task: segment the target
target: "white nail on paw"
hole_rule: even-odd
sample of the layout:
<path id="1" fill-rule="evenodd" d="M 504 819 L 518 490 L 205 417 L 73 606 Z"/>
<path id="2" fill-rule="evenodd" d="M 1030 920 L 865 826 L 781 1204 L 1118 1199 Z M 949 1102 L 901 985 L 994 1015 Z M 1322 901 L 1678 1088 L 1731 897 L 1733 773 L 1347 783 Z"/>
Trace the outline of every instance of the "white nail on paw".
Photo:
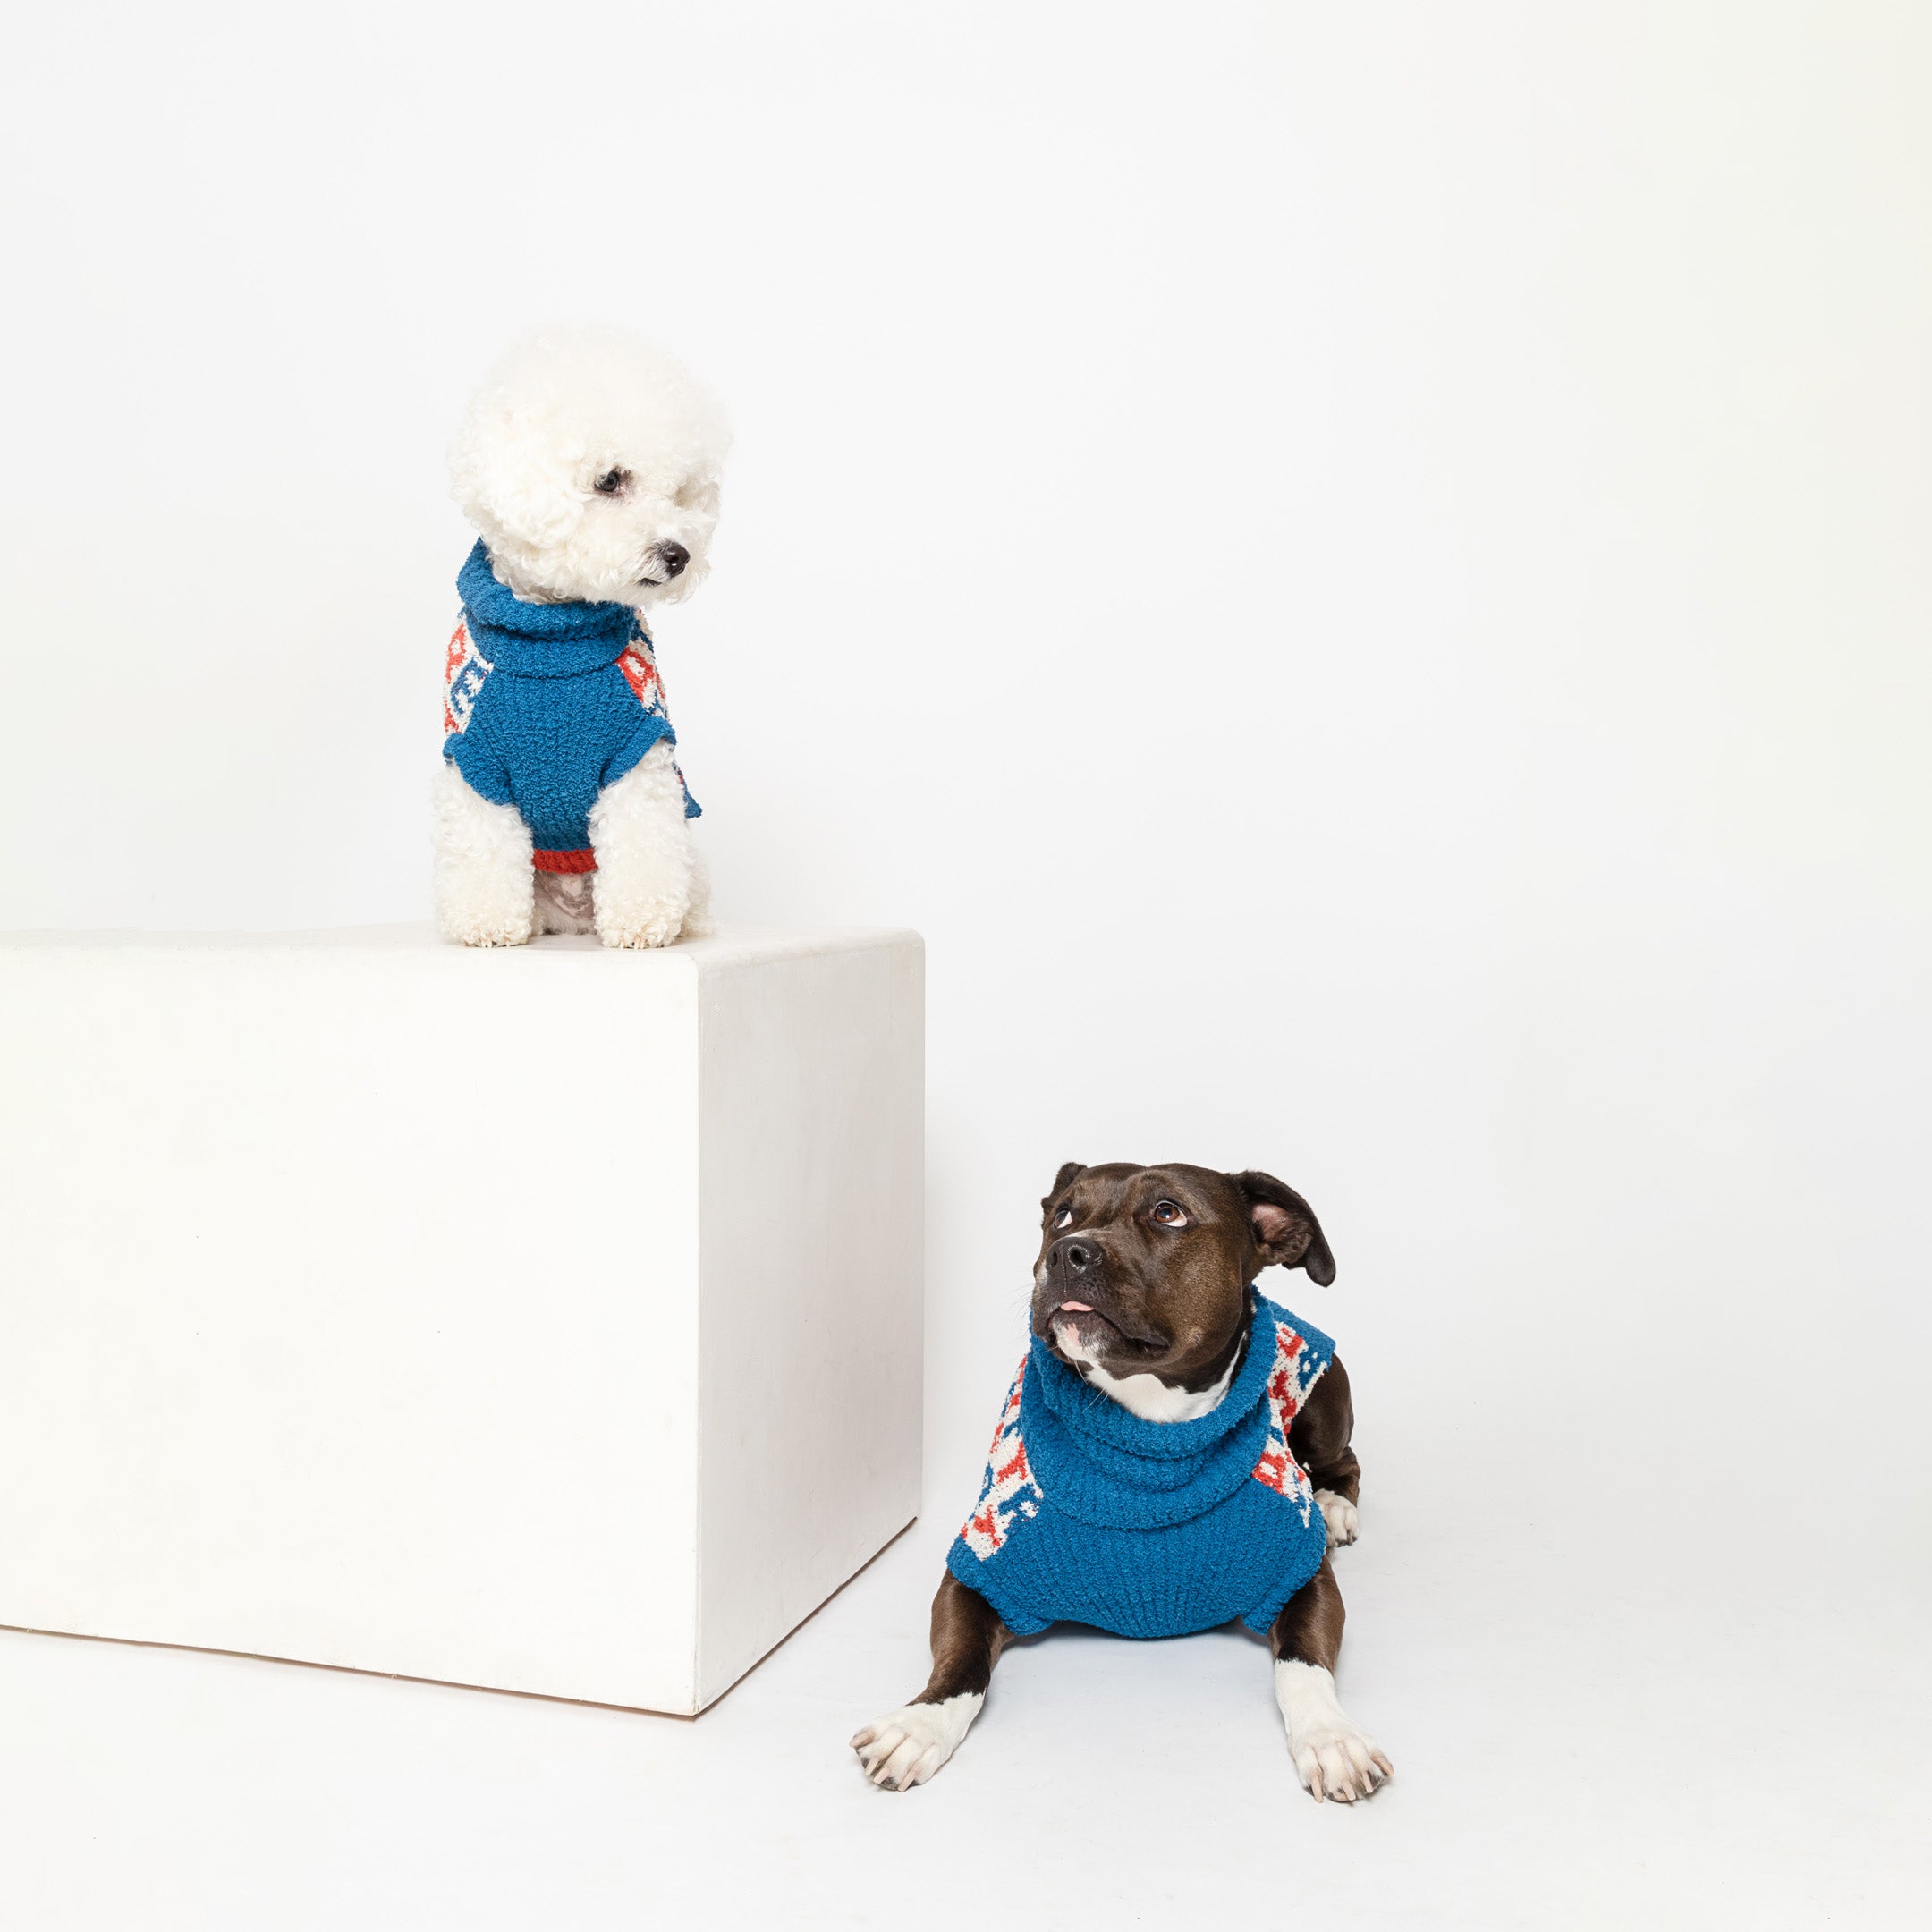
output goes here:
<path id="1" fill-rule="evenodd" d="M 1356 1504 L 1334 1491 L 1316 1490 L 1315 1500 L 1324 1516 L 1329 1548 L 1346 1546 L 1355 1541 L 1359 1532 L 1359 1515 Z"/>
<path id="2" fill-rule="evenodd" d="M 984 1703 L 984 1693 L 962 1693 L 937 1704 L 915 1704 L 894 1711 L 861 1729 L 851 1741 L 869 1779 L 885 1789 L 903 1791 L 928 1781 L 953 1755 Z"/>
<path id="3" fill-rule="evenodd" d="M 1371 1795 L 1393 1773 L 1393 1765 L 1377 1744 L 1349 1720 L 1335 1697 L 1332 1674 L 1323 1667 L 1284 1659 L 1275 1665 L 1275 1695 L 1287 1729 L 1291 1756 L 1301 1784 L 1319 1801 L 1328 1798 L 1347 1803 Z"/>

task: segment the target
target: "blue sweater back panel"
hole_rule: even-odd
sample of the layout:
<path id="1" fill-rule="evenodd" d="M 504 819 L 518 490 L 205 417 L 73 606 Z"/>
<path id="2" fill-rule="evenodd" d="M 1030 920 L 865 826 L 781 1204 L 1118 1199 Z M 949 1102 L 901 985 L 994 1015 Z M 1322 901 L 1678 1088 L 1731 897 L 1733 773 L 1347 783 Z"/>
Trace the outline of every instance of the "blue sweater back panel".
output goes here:
<path id="1" fill-rule="evenodd" d="M 1318 1330 L 1257 1294 L 1247 1349 L 1227 1395 L 1214 1411 L 1187 1423 L 1147 1423 L 1079 1377 L 1036 1338 L 1009 1391 L 976 1507 L 949 1552 L 949 1567 L 960 1580 L 986 1597 L 1011 1628 L 1024 1634 L 1062 1619 L 1083 1622 L 1128 1637 L 1174 1636 L 1240 1619 L 1262 1631 L 1320 1566 L 1327 1534 L 1309 1479 L 1288 1450 L 1288 1429 L 1333 1356 L 1334 1343 Z"/>

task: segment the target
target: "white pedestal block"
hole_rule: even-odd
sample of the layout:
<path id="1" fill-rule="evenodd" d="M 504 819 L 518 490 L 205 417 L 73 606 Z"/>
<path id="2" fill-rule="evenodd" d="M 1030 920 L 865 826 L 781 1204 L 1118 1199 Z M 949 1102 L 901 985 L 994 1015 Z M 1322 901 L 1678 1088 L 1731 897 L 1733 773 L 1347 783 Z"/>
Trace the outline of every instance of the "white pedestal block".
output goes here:
<path id="1" fill-rule="evenodd" d="M 917 1513 L 920 1421 L 922 945 L 910 932 L 743 930 L 649 953 L 554 937 L 514 951 L 466 952 L 411 927 L 281 936 L 17 936 L 0 947 L 0 1623 L 252 1653 L 686 1714 L 702 1709 L 850 1577 Z"/>

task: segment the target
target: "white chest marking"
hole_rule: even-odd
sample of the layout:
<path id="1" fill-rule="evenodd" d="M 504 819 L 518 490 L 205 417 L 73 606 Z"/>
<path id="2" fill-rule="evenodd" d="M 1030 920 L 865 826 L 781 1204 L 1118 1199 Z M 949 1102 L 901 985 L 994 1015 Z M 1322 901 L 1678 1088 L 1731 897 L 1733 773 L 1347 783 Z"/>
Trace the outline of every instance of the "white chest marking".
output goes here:
<path id="1" fill-rule="evenodd" d="M 1055 1337 L 1063 1352 L 1085 1367 L 1085 1379 L 1144 1420 L 1158 1423 L 1188 1421 L 1208 1413 L 1219 1406 L 1228 1392 L 1240 1358 L 1239 1353 L 1215 1385 L 1196 1392 L 1172 1386 L 1152 1374 L 1140 1373 L 1119 1377 L 1110 1375 L 1081 1343 L 1072 1325 L 1055 1323 Z"/>

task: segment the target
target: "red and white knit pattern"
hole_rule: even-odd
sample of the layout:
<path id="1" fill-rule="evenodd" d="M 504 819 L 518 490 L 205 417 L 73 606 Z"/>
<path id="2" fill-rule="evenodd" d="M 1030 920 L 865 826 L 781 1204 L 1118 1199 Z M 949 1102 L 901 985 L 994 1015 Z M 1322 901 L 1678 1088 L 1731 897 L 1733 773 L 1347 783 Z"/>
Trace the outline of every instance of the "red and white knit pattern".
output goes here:
<path id="1" fill-rule="evenodd" d="M 630 644 L 618 661 L 618 667 L 645 712 L 668 720 L 668 712 L 660 674 L 656 667 L 653 641 L 640 622 Z M 681 768 L 674 760 L 673 767 L 688 799 L 690 791 Z"/>
<path id="2" fill-rule="evenodd" d="M 654 649 L 648 635 L 640 627 L 634 633 L 631 643 L 618 660 L 618 666 L 636 698 L 646 711 L 661 716 L 665 714 L 662 683 L 655 663 Z"/>
<path id="3" fill-rule="evenodd" d="M 477 694 L 492 666 L 481 657 L 469 631 L 466 620 L 460 616 L 446 648 L 444 688 L 444 730 L 445 733 L 467 731 Z"/>
<path id="4" fill-rule="evenodd" d="M 1314 1504 L 1312 1485 L 1289 1449 L 1288 1437 L 1294 1419 L 1326 1364 L 1311 1359 L 1301 1335 L 1284 1326 L 1278 1326 L 1275 1360 L 1267 1385 L 1269 1412 L 1267 1439 L 1253 1472 L 1254 1479 L 1299 1504 L 1301 1522 L 1309 1526 Z"/>
<path id="5" fill-rule="evenodd" d="M 978 1559 L 988 1560 L 1007 1541 L 1010 1523 L 1016 1513 L 1025 1518 L 1034 1517 L 1044 1496 L 1030 1470 L 1021 1429 L 1021 1387 L 1027 1362 L 1023 1359 L 1010 1388 L 992 1444 L 979 1502 L 960 1535 Z"/>

